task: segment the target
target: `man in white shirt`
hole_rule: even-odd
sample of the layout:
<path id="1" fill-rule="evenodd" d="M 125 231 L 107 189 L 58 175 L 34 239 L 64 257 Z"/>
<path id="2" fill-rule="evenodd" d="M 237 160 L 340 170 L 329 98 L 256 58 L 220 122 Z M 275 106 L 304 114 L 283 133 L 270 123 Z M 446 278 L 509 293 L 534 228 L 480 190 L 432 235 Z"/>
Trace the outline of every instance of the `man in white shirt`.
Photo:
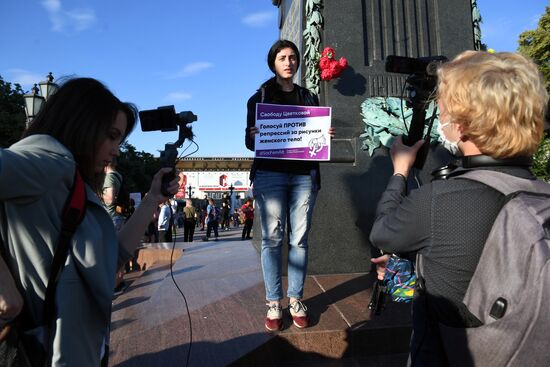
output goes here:
<path id="1" fill-rule="evenodd" d="M 167 202 L 162 203 L 160 207 L 160 211 L 158 220 L 159 242 L 172 242 L 172 212 L 169 200 L 165 201 Z"/>

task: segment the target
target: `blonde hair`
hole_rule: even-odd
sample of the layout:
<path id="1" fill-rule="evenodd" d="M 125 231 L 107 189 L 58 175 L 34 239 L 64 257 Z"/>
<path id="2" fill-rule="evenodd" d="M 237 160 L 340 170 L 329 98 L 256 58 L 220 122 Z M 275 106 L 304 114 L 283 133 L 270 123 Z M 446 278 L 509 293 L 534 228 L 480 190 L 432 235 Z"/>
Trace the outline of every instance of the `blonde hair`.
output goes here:
<path id="1" fill-rule="evenodd" d="M 463 134 L 483 153 L 494 158 L 507 158 L 517 156 L 531 156 L 537 149 L 543 135 L 544 114 L 548 99 L 542 76 L 533 62 L 516 53 L 491 53 L 479 51 L 465 51 L 450 62 L 442 65 L 438 71 L 438 95 L 452 121 L 461 125 Z"/>

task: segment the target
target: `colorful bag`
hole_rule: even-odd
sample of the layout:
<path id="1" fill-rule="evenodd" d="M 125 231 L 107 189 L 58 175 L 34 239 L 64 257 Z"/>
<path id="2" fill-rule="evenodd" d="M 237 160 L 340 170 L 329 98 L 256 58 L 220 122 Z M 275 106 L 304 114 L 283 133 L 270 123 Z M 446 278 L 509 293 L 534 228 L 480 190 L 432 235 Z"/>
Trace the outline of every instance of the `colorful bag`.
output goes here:
<path id="1" fill-rule="evenodd" d="M 386 291 L 394 302 L 410 302 L 412 301 L 417 278 L 414 269 L 414 264 L 412 261 L 398 257 L 399 256 L 392 255 L 389 260 L 386 266 L 383 283 L 386 287 Z"/>

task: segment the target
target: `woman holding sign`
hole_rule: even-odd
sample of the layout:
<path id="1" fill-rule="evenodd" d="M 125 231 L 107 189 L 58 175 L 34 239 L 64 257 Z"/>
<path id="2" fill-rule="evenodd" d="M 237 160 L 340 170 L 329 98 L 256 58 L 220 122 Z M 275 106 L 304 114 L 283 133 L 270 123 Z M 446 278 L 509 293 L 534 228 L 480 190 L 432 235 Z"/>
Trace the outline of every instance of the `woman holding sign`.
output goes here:
<path id="1" fill-rule="evenodd" d="M 254 196 L 261 222 L 262 232 L 261 260 L 268 308 L 265 326 L 270 331 L 280 330 L 283 326 L 282 317 L 282 305 L 283 293 L 281 281 L 282 271 L 282 249 L 285 227 L 288 221 L 289 244 L 288 265 L 288 286 L 289 310 L 295 326 L 305 328 L 309 323 L 306 306 L 301 302 L 307 268 L 308 252 L 308 235 L 311 225 L 312 214 L 320 184 L 319 163 L 315 161 L 266 159 L 255 157 L 250 176 L 254 186 Z M 287 40 L 277 40 L 266 55 L 269 68 L 275 75 L 261 85 L 260 89 L 247 102 L 247 124 L 245 140 L 248 149 L 255 151 L 255 135 L 260 131 L 255 125 L 256 103 L 302 106 L 319 106 L 318 98 L 308 90 L 293 83 L 293 78 L 297 71 L 300 61 L 300 54 L 295 44 Z M 329 133 L 332 137 L 335 131 L 330 127 Z"/>

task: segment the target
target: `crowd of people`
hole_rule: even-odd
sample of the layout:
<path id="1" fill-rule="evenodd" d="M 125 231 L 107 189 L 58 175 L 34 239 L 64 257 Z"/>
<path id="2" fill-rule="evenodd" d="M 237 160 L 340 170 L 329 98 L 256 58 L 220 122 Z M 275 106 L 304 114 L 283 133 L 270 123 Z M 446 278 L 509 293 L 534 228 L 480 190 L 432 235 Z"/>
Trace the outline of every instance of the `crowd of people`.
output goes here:
<path id="1" fill-rule="evenodd" d="M 51 365 L 100 366 L 107 358 L 111 305 L 117 272 L 131 260 L 140 242 L 173 242 L 175 228 L 184 228 L 184 242 L 193 242 L 196 231 L 204 231 L 203 240 L 218 239 L 220 231 L 242 230 L 242 240 L 250 239 L 255 214 L 261 222 L 261 262 L 267 309 L 264 325 L 270 332 L 283 328 L 283 302 L 287 305 L 292 322 L 298 329 L 310 326 L 309 311 L 303 299 L 308 260 L 309 236 L 316 199 L 321 187 L 320 167 L 317 161 L 254 158 L 250 174 L 254 193 L 242 203 L 225 193 L 219 203 L 210 197 L 194 202 L 188 198 L 183 206 L 161 192 L 161 179 L 170 169 L 159 169 L 141 203 L 123 216 L 117 206 L 117 197 L 123 178 L 115 169 L 121 143 L 135 127 L 137 109 L 131 103 L 123 103 L 101 83 L 91 78 L 75 78 L 65 82 L 46 103 L 17 144 L 0 151 L 0 231 L 2 238 L 0 266 L 0 325 L 3 331 L 16 317 L 37 338 L 38 352 L 33 355 Z M 486 185 L 466 179 L 451 179 L 460 175 L 460 169 L 445 180 L 437 180 L 413 190 L 406 190 L 416 155 L 423 141 L 407 147 L 399 137 L 390 148 L 393 173 L 378 205 L 369 241 L 385 254 L 372 260 L 382 278 L 391 252 L 422 260 L 423 267 L 413 303 L 413 332 L 409 364 L 413 366 L 446 366 L 449 361 L 440 327 L 468 328 L 480 326 L 480 321 L 461 303 L 495 219 L 505 202 L 505 196 Z M 467 51 L 439 67 L 437 97 L 439 106 L 442 137 L 470 170 L 489 170 L 533 180 L 527 159 L 535 152 L 543 134 L 543 121 L 548 98 L 541 76 L 535 64 L 519 54 Z M 245 146 L 254 152 L 256 133 L 255 111 L 258 103 L 285 105 L 319 106 L 319 97 L 292 81 L 300 65 L 300 54 L 296 45 L 288 40 L 277 40 L 267 53 L 267 64 L 273 75 L 248 100 Z M 82 177 L 86 192 L 85 213 L 76 225 L 69 253 L 62 255 L 63 269 L 55 278 L 50 278 L 50 265 L 58 254 L 55 242 L 66 219 L 62 219 L 66 200 L 78 177 Z M 282 248 L 285 237 L 289 241 L 286 302 L 282 282 Z M 53 286 L 53 314 L 48 316 L 44 306 Z M 168 185 L 168 192 L 174 195 L 179 187 L 177 177 Z M 329 136 L 334 137 L 335 129 L 330 127 Z"/>
<path id="2" fill-rule="evenodd" d="M 234 198 L 225 192 L 221 200 L 217 201 L 206 194 L 202 200 L 184 199 L 183 205 L 173 198 L 160 204 L 158 209 L 153 214 L 151 220 L 145 233 L 142 242 L 148 243 L 167 242 L 172 242 L 178 230 L 183 230 L 184 235 L 183 242 L 193 242 L 196 232 L 205 231 L 201 239 L 206 242 L 214 233 L 214 239 L 219 238 L 219 231 L 229 231 L 243 226 L 243 239 L 252 239 L 251 234 L 254 216 L 253 199 L 247 197 L 243 206 L 238 195 Z M 120 219 L 113 217 L 113 221 L 119 221 L 123 223 L 127 218 Z M 105 200 L 106 209 L 109 206 Z"/>

